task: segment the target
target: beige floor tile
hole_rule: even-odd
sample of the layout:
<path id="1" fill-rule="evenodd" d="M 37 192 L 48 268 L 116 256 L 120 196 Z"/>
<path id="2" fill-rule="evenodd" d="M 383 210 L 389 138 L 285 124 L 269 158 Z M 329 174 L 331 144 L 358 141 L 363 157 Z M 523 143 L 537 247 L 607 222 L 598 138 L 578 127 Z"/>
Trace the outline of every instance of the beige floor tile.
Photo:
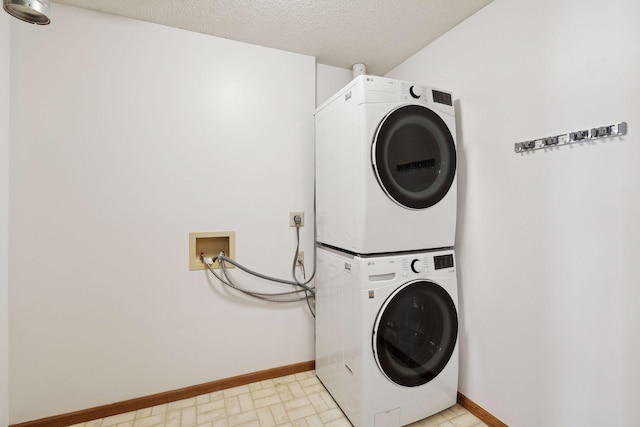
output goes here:
<path id="1" fill-rule="evenodd" d="M 223 390 L 224 396 L 228 398 L 229 397 L 237 396 L 241 394 L 247 393 L 251 392 L 248 385 L 241 385 L 243 386 L 234 387 L 229 389 Z"/>
<path id="2" fill-rule="evenodd" d="M 137 419 L 134 422 L 133 427 L 150 427 L 163 426 L 165 421 L 165 417 L 164 413 L 159 415 L 153 415 L 148 417 Z"/>
<path id="3" fill-rule="evenodd" d="M 450 409 L 455 413 L 459 415 L 462 415 L 468 413 L 468 412 L 465 408 L 460 405 L 456 403 L 457 404 L 453 405 Z"/>
<path id="4" fill-rule="evenodd" d="M 210 394 L 206 394 L 202 395 L 196 396 L 196 405 L 199 405 L 207 403 L 211 401 L 210 398 Z"/>
<path id="5" fill-rule="evenodd" d="M 256 411 L 251 411 L 231 416 L 227 418 L 230 427 L 240 426 L 243 425 L 255 422 L 257 424 L 259 424 L 257 415 Z"/>
<path id="6" fill-rule="evenodd" d="M 333 421 L 326 423 L 326 427 L 352 427 L 352 426 L 349 421 L 345 418 Z"/>
<path id="7" fill-rule="evenodd" d="M 167 411 L 168 405 L 166 404 L 162 405 L 159 405 L 152 408 L 152 415 L 156 415 L 165 414 Z"/>
<path id="8" fill-rule="evenodd" d="M 323 398 L 320 393 L 315 393 L 317 394 L 312 394 L 308 396 L 309 399 L 314 408 L 317 413 L 323 412 L 328 410 L 331 409 L 329 406 Z"/>
<path id="9" fill-rule="evenodd" d="M 284 408 L 288 411 L 290 411 L 297 408 L 309 405 L 311 405 L 311 402 L 308 397 L 304 396 L 306 397 L 301 397 L 296 399 L 284 402 L 283 401 Z"/>
<path id="10" fill-rule="evenodd" d="M 276 392 L 277 392 L 279 397 L 283 402 L 290 401 L 294 399 L 294 397 L 289 388 L 288 384 L 278 384 L 275 386 Z"/>
<path id="11" fill-rule="evenodd" d="M 307 419 L 299 419 L 291 422 L 292 427 L 309 427 L 309 425 L 306 420 Z"/>
<path id="12" fill-rule="evenodd" d="M 264 387 L 263 386 L 261 382 L 253 382 L 255 383 L 251 383 L 247 386 L 249 386 L 249 391 L 252 392 L 260 390 Z"/>
<path id="13" fill-rule="evenodd" d="M 429 417 L 416 423 L 418 426 L 423 427 L 427 427 L 438 426 L 443 423 L 447 421 L 447 420 L 443 415 L 439 414 L 435 414 L 435 415 Z"/>
<path id="14" fill-rule="evenodd" d="M 287 384 L 296 381 L 295 375 L 290 375 L 286 376 L 278 378 L 271 380 L 273 381 L 275 385 L 282 384 Z"/>
<path id="15" fill-rule="evenodd" d="M 239 401 L 241 409 L 242 412 L 246 412 L 251 411 L 256 409 L 254 404 L 254 400 L 252 398 L 250 393 L 246 393 L 238 396 Z"/>
<path id="16" fill-rule="evenodd" d="M 278 394 L 270 396 L 269 396 L 262 398 L 261 398 L 254 400 L 254 404 L 256 408 L 261 408 L 270 406 L 275 405 L 281 403 L 281 400 Z"/>
<path id="17" fill-rule="evenodd" d="M 316 376 L 314 370 L 270 380 L 266 380 L 165 404 L 76 425 L 70 427 L 351 427 L 350 423 Z M 482 422 L 458 404 L 442 412 L 414 423 L 409 427 L 487 427 Z"/>
<path id="18" fill-rule="evenodd" d="M 275 427 L 276 423 L 274 418 L 269 407 L 265 407 L 256 410 L 256 411 L 261 427 Z"/>
<path id="19" fill-rule="evenodd" d="M 176 410 L 174 411 L 168 412 L 166 415 L 165 427 L 181 427 L 181 412 L 180 410 Z"/>
<path id="20" fill-rule="evenodd" d="M 184 408 L 181 411 L 181 427 L 193 427 L 197 426 L 197 420 L 196 409 L 195 405 L 190 407 Z"/>
<path id="21" fill-rule="evenodd" d="M 219 410 L 224 410 L 225 408 L 225 401 L 223 400 L 216 400 L 218 401 L 209 402 L 198 405 L 195 406 L 197 415 L 198 414 Z"/>
<path id="22" fill-rule="evenodd" d="M 227 413 L 228 416 L 232 416 L 237 415 L 242 413 L 242 411 L 240 405 L 239 398 L 236 396 L 232 397 L 228 397 L 224 400 Z"/>
<path id="23" fill-rule="evenodd" d="M 104 418 L 101 427 L 107 427 L 116 426 L 119 424 L 135 420 L 136 412 L 130 412 L 128 413 L 120 414 Z"/>
<path id="24" fill-rule="evenodd" d="M 314 408 L 311 404 L 308 405 L 288 410 L 288 416 L 292 422 L 312 415 L 317 413 Z"/>
<path id="25" fill-rule="evenodd" d="M 278 425 L 286 423 L 290 421 L 286 411 L 283 405 L 279 403 L 274 405 L 270 406 L 271 411 L 275 421 L 276 421 L 277 426 Z"/>
<path id="26" fill-rule="evenodd" d="M 319 379 L 315 376 L 310 376 L 312 377 L 308 377 L 305 379 L 298 381 L 302 387 L 307 387 L 313 385 L 320 384 L 320 383 Z"/>
<path id="27" fill-rule="evenodd" d="M 309 395 L 310 394 L 319 393 L 325 390 L 323 385 L 322 384 L 318 382 L 318 383 L 308 385 L 303 387 L 304 392 Z"/>
<path id="28" fill-rule="evenodd" d="M 477 425 L 480 421 L 479 419 L 470 413 L 464 414 L 449 420 L 454 426 L 459 427 L 471 427 Z"/>
<path id="29" fill-rule="evenodd" d="M 336 402 L 335 401 L 327 391 L 326 390 L 320 393 L 320 394 L 327 405 L 328 407 L 332 408 L 336 408 L 338 407 Z"/>
<path id="30" fill-rule="evenodd" d="M 288 384 L 289 389 L 294 398 L 298 398 L 306 396 L 306 394 L 299 382 L 295 382 Z"/>
<path id="31" fill-rule="evenodd" d="M 220 391 L 209 393 L 209 397 L 210 401 L 214 401 L 223 400 L 224 398 L 224 394 L 222 390 Z"/>
<path id="32" fill-rule="evenodd" d="M 254 400 L 260 399 L 278 394 L 275 386 L 271 387 L 270 387 L 258 389 L 251 392 L 251 395 Z"/>
<path id="33" fill-rule="evenodd" d="M 151 416 L 152 408 L 144 408 L 137 411 L 136 412 L 135 418 L 143 418 Z"/>
<path id="34" fill-rule="evenodd" d="M 261 384 L 263 388 L 268 388 L 276 386 L 273 379 L 269 379 L 267 380 L 260 381 L 260 385 Z"/>
<path id="35" fill-rule="evenodd" d="M 216 411 L 225 414 L 225 417 L 229 415 L 227 411 L 226 399 L 222 400 L 213 401 L 200 405 L 195 406 L 196 414 L 199 415 L 205 413 L 214 412 Z"/>
<path id="36" fill-rule="evenodd" d="M 324 424 L 318 414 L 313 415 L 305 418 L 306 421 L 309 427 L 324 427 Z"/>
<path id="37" fill-rule="evenodd" d="M 327 423 L 332 421 L 341 419 L 345 417 L 341 410 L 336 408 L 337 409 L 331 409 L 327 411 L 325 411 L 319 414 L 323 422 Z"/>
<path id="38" fill-rule="evenodd" d="M 227 418 L 227 415 L 224 408 L 219 409 L 206 412 L 201 413 L 197 413 L 196 417 L 198 424 L 204 424 L 202 423 L 212 422 L 217 420 Z"/>
<path id="39" fill-rule="evenodd" d="M 194 407 L 196 404 L 196 398 L 188 398 L 190 399 L 185 399 L 177 401 L 172 402 L 167 405 L 167 410 L 170 411 L 182 409 L 190 407 Z"/>

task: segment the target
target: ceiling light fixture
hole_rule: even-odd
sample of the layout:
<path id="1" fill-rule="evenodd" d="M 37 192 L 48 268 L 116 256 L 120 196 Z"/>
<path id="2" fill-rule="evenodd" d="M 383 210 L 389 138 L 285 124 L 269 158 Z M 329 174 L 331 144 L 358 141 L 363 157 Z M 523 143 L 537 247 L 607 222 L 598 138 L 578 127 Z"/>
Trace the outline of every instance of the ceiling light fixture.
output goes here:
<path id="1" fill-rule="evenodd" d="M 33 24 L 46 25 L 50 23 L 49 13 L 50 11 L 50 5 L 49 0 L 3 0 L 3 7 L 9 14 L 19 19 Z"/>

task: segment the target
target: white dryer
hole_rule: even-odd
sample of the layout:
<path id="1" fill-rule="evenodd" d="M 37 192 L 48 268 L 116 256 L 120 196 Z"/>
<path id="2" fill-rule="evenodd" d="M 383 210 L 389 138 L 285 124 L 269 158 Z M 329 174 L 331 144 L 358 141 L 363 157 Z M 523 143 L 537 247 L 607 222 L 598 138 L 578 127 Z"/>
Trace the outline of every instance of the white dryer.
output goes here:
<path id="1" fill-rule="evenodd" d="M 371 257 L 356 256 L 321 247 L 317 251 L 318 265 L 316 287 L 316 374 L 355 427 L 394 427 L 403 426 L 440 412 L 456 403 L 458 380 L 458 347 L 457 282 L 453 250 L 408 253 Z"/>
<path id="2" fill-rule="evenodd" d="M 455 115 L 451 93 L 408 82 L 364 75 L 358 77 L 316 110 L 315 118 L 316 134 L 316 213 L 318 242 L 358 254 L 371 254 L 450 247 L 454 246 L 456 218 L 456 144 Z"/>

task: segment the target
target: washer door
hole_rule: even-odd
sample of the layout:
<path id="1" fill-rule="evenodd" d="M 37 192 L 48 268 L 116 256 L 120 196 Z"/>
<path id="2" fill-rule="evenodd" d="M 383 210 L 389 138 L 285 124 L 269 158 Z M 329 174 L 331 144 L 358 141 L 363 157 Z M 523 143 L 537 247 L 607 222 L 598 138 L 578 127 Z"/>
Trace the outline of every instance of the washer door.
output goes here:
<path id="1" fill-rule="evenodd" d="M 375 322 L 373 334 L 373 350 L 378 366 L 387 378 L 397 384 L 409 387 L 420 386 L 432 380 L 442 371 L 449 361 L 456 345 L 458 328 L 457 311 L 453 301 L 449 295 L 440 285 L 424 280 L 408 282 L 396 290 L 384 303 Z"/>
<path id="2" fill-rule="evenodd" d="M 456 150 L 452 135 L 445 123 L 433 110 L 420 105 L 406 105 L 393 110 L 381 122 L 374 138 L 372 149 L 372 164 L 379 183 L 387 195 L 395 202 L 401 206 L 412 209 L 424 209 L 436 204 L 447 194 L 455 176 L 456 166 Z"/>

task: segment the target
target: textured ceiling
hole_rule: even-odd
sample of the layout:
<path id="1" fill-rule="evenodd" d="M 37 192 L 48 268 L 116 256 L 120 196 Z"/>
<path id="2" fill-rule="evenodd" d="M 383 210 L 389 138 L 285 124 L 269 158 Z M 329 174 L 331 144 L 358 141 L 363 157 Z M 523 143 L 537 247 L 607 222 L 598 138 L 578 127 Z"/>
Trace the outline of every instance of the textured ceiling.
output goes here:
<path id="1" fill-rule="evenodd" d="M 493 0 L 188 0 L 54 0 L 54 2 L 131 18 L 258 45 L 314 56 L 319 63 L 351 69 L 353 63 L 365 63 L 369 74 L 384 74 Z M 55 3 L 51 8 L 51 18 L 55 23 Z"/>

